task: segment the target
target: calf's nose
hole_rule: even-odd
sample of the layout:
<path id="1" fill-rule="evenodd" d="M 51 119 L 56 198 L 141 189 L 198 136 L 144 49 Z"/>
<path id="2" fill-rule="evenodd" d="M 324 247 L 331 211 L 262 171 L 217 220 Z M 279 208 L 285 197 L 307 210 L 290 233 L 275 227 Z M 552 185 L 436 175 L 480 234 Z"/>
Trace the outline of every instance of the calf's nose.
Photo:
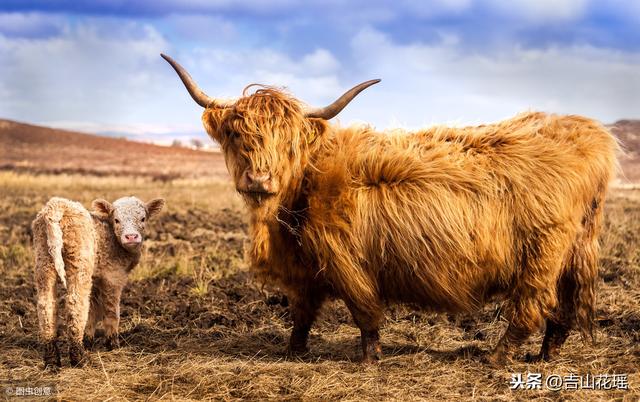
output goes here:
<path id="1" fill-rule="evenodd" d="M 137 233 L 132 233 L 134 234 L 125 234 L 124 236 L 127 241 L 134 241 L 138 240 L 139 236 Z"/>

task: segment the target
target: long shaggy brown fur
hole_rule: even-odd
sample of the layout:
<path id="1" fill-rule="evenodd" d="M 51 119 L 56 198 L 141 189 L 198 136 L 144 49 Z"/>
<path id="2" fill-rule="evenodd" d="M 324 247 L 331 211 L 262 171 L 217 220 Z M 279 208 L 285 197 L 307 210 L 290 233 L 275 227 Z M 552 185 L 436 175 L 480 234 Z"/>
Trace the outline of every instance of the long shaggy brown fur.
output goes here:
<path id="1" fill-rule="evenodd" d="M 244 194 L 251 212 L 251 245 L 248 255 L 256 273 L 283 286 L 291 297 L 294 326 L 289 346 L 291 352 L 305 351 L 308 332 L 325 297 L 335 296 L 344 299 L 362 333 L 364 360 L 379 358 L 378 328 L 384 302 L 412 303 L 435 311 L 469 312 L 496 298 L 509 301 L 509 326 L 489 360 L 499 362 L 547 320 L 547 331 L 540 357 L 550 359 L 575 323 L 586 337 L 592 333 L 599 232 L 606 190 L 616 168 L 617 141 L 599 124 L 585 117 L 526 113 L 496 124 L 462 128 L 437 127 L 416 132 L 379 133 L 368 127 L 340 128 L 322 120 L 304 118 L 298 100 L 270 87 L 240 99 L 231 109 L 206 108 L 202 118 L 208 133 L 222 145 L 229 170 L 237 185 L 244 171 L 268 171 L 279 186 L 276 194 L 264 199 Z"/>

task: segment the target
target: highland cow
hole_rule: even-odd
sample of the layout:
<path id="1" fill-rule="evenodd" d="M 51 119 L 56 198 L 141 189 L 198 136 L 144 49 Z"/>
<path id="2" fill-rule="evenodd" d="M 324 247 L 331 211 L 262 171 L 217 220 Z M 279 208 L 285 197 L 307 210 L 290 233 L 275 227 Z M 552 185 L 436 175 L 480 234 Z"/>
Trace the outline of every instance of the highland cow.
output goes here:
<path id="1" fill-rule="evenodd" d="M 135 197 L 120 198 L 112 204 L 100 199 L 93 201 L 94 211 L 90 213 L 79 203 L 62 198 L 54 197 L 48 201 L 32 223 L 32 227 L 35 256 L 35 276 L 40 339 L 43 346 L 43 356 L 45 367 L 61 367 L 61 360 L 58 339 L 58 329 L 67 331 L 70 365 L 81 366 L 84 362 L 83 333 L 87 342 L 92 344 L 95 333 L 96 325 L 101 322 L 104 328 L 107 348 L 118 346 L 118 332 L 120 313 L 120 297 L 127 280 L 127 274 L 138 264 L 147 219 L 159 213 L 164 204 L 164 199 L 155 199 L 145 204 Z M 56 283 L 58 278 L 66 293 L 64 298 L 67 320 L 59 327 L 56 297 Z"/>
<path id="2" fill-rule="evenodd" d="M 229 171 L 249 209 L 251 219 L 249 257 L 252 268 L 262 277 L 277 283 L 289 294 L 293 326 L 288 349 L 291 354 L 307 352 L 307 337 L 319 309 L 328 296 L 343 299 L 360 330 L 364 362 L 380 359 L 379 327 L 385 302 L 411 303 L 436 312 L 472 312 L 492 300 L 507 300 L 508 328 L 486 360 L 495 365 L 505 364 L 519 345 L 547 322 L 539 359 L 551 359 L 576 325 L 586 339 L 592 335 L 597 273 L 598 237 L 606 191 L 616 168 L 616 141 L 603 126 L 587 118 L 529 112 L 496 124 L 462 128 L 436 127 L 415 132 L 379 133 L 369 127 L 342 128 L 328 123 L 359 91 L 378 81 L 369 81 L 354 88 L 326 108 L 311 109 L 279 89 L 263 87 L 234 101 L 220 101 L 203 93 L 184 69 L 171 59 L 163 55 L 176 71 L 195 101 L 205 109 L 201 120 L 210 136 L 221 144 Z"/>

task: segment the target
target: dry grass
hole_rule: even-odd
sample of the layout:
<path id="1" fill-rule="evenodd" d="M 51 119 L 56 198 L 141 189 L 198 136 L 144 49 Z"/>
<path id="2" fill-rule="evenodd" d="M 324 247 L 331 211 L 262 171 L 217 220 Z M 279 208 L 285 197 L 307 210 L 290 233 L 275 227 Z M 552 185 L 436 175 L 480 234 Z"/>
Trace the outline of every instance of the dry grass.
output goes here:
<path id="1" fill-rule="evenodd" d="M 570 337 L 557 362 L 526 364 L 521 357 L 526 352 L 537 352 L 542 338 L 537 334 L 524 347 L 515 362 L 504 369 L 494 370 L 477 361 L 477 350 L 486 350 L 494 344 L 506 326 L 498 315 L 499 305 L 492 305 L 475 314 L 455 317 L 422 312 L 399 306 L 390 306 L 382 336 L 386 357 L 379 365 L 365 367 L 358 363 L 359 334 L 342 302 L 328 303 L 310 337 L 311 356 L 303 360 L 287 360 L 283 352 L 291 325 L 287 311 L 287 299 L 274 290 L 254 283 L 241 257 L 246 228 L 241 202 L 227 182 L 212 178 L 178 180 L 165 184 L 142 178 L 80 176 L 76 175 L 38 176 L 0 172 L 0 269 L 4 278 L 0 285 L 0 393 L 4 387 L 55 386 L 59 398 L 67 400 L 213 399 L 430 400 L 478 399 L 483 400 L 571 399 L 580 400 L 615 399 L 638 400 L 640 393 L 640 191 L 616 191 L 607 203 L 601 270 L 598 341 L 595 346 L 584 346 L 576 333 Z M 151 229 L 143 262 L 132 274 L 132 281 L 124 292 L 122 310 L 122 348 L 108 353 L 100 344 L 91 353 L 91 363 L 83 369 L 64 368 L 60 373 L 43 372 L 38 348 L 28 224 L 49 196 L 58 195 L 81 200 L 86 206 L 95 197 L 113 198 L 132 193 L 145 199 L 160 195 L 168 199 L 168 209 Z M 508 384 L 512 373 L 581 374 L 629 373 L 629 391 L 554 391 L 544 390 L 511 391 Z"/>

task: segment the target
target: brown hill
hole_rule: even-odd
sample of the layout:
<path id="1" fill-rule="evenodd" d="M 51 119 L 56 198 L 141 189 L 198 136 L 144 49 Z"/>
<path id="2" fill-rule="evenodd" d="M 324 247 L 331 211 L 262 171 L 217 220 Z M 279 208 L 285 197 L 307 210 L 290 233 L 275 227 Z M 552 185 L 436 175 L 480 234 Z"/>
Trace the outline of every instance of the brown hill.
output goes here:
<path id="1" fill-rule="evenodd" d="M 217 152 L 208 152 L 176 147 L 167 147 L 119 139 L 49 128 L 0 119 L 0 169 L 46 173 L 83 173 L 101 175 L 135 175 L 149 176 L 162 180 L 184 177 L 227 176 L 223 156 Z"/>
<path id="2" fill-rule="evenodd" d="M 640 120 L 620 120 L 615 123 L 608 126 L 611 131 L 620 141 L 625 153 L 620 159 L 621 165 L 625 176 L 624 181 L 636 183 L 640 183 Z"/>

